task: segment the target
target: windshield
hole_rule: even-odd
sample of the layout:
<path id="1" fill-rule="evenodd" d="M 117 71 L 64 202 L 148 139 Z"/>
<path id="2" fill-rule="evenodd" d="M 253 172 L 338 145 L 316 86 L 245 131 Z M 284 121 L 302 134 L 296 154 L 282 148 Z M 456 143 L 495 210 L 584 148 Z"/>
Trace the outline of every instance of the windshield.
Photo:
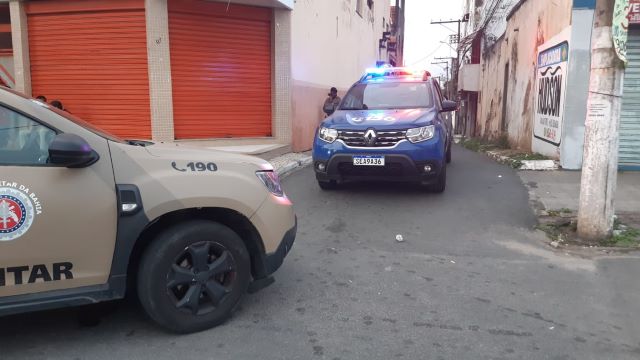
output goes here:
<path id="1" fill-rule="evenodd" d="M 65 118 L 86 129 L 98 135 L 114 142 L 127 143 L 127 141 L 102 129 L 65 111 L 61 110 L 49 105 L 36 100 L 31 100 L 39 105 Z"/>
<path id="2" fill-rule="evenodd" d="M 432 93 L 430 88 L 426 82 L 390 82 L 386 83 L 370 83 L 358 84 L 351 88 L 345 97 L 341 105 L 341 110 L 369 110 L 392 109 L 429 108 L 434 106 Z"/>

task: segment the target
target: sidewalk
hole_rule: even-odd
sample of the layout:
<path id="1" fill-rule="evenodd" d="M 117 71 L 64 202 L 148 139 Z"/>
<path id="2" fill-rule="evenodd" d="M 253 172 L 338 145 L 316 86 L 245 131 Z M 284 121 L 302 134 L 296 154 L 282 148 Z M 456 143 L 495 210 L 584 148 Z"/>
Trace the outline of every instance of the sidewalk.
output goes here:
<path id="1" fill-rule="evenodd" d="M 555 210 L 568 209 L 577 211 L 580 193 L 580 181 L 581 173 L 577 171 L 566 171 L 559 170 L 555 171 L 518 171 L 524 185 L 529 189 L 530 200 L 536 210 Z M 640 222 L 640 172 L 619 172 L 615 203 L 616 214 L 630 216 Z"/>
<path id="2" fill-rule="evenodd" d="M 290 152 L 290 146 L 286 146 L 281 144 L 244 145 L 238 146 L 208 146 L 206 142 L 195 142 L 188 145 L 204 147 L 209 149 L 233 153 L 249 155 L 259 157 L 268 161 L 273 165 L 274 169 L 280 177 L 284 177 L 296 170 L 310 165 L 312 161 L 311 151 L 296 153 Z"/>
<path id="3" fill-rule="evenodd" d="M 307 166 L 312 163 L 311 151 L 307 152 L 297 153 L 288 153 L 268 160 L 274 167 L 274 169 L 280 177 L 284 177 L 296 170 Z"/>

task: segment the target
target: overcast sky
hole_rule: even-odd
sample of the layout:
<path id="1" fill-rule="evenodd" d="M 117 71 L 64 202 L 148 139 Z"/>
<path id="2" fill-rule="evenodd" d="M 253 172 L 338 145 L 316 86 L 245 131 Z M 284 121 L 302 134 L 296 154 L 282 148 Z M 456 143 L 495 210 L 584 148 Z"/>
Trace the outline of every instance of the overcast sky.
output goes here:
<path id="1" fill-rule="evenodd" d="M 406 66 L 415 66 L 428 69 L 435 76 L 444 74 L 444 70 L 437 65 L 432 65 L 431 62 L 435 62 L 434 57 L 455 57 L 455 51 L 445 44 L 439 42 L 443 41 L 448 43 L 450 34 L 457 34 L 457 24 L 431 25 L 431 21 L 458 19 L 462 17 L 463 7 L 463 0 L 406 0 L 405 19 L 405 38 L 404 53 Z"/>

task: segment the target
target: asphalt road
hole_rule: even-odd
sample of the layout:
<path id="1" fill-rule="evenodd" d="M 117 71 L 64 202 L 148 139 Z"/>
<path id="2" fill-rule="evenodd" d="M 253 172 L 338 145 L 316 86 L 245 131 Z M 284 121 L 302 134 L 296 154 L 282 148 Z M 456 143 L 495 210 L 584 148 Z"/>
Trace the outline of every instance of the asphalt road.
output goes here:
<path id="1" fill-rule="evenodd" d="M 455 147 L 446 194 L 438 195 L 401 185 L 354 184 L 333 192 L 323 192 L 316 186 L 312 171 L 308 168 L 285 178 L 285 189 L 295 203 L 300 222 L 297 243 L 276 276 L 278 282 L 257 294 L 249 295 L 229 323 L 212 330 L 185 336 L 166 334 L 147 321 L 133 301 L 121 303 L 118 309 L 95 327 L 82 327 L 75 321 L 75 309 L 0 318 L 0 359 L 370 359 L 640 359 L 640 262 L 635 255 L 600 258 L 577 258 L 545 248 L 533 228 L 536 220 L 528 205 L 527 192 L 515 171 L 469 151 Z M 399 233 L 406 241 L 396 242 Z"/>

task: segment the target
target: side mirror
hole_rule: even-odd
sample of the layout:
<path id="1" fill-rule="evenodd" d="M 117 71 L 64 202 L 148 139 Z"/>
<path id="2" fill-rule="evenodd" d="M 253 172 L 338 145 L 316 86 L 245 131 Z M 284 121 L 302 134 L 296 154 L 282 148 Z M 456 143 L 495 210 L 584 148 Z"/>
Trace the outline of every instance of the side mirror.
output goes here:
<path id="1" fill-rule="evenodd" d="M 52 164 L 63 166 L 70 168 L 81 168 L 89 166 L 98 161 L 99 156 L 83 138 L 77 135 L 63 133 L 57 135 L 49 146 L 49 162 Z"/>
<path id="2" fill-rule="evenodd" d="M 456 111 L 458 106 L 456 102 L 455 101 L 447 100 L 443 100 L 442 103 L 442 108 L 441 112 L 449 112 Z"/>

